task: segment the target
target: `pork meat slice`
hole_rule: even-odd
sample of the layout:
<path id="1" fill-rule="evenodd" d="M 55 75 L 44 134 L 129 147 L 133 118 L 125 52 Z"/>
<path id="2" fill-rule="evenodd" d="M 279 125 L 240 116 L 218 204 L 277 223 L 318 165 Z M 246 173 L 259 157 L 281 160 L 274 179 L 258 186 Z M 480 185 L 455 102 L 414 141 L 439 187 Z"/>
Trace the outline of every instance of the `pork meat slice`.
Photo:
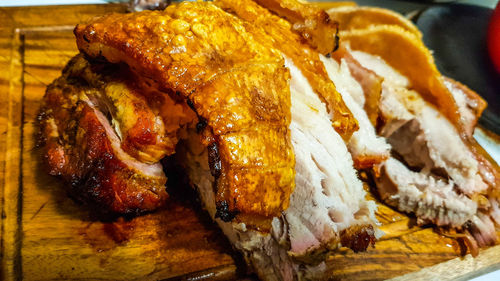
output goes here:
<path id="1" fill-rule="evenodd" d="M 330 248 L 335 249 L 338 242 L 338 234 L 352 226 L 359 225 L 373 225 L 375 221 L 374 214 L 375 207 L 374 202 L 365 200 L 365 193 L 353 165 L 353 161 L 342 138 L 332 129 L 325 106 L 320 100 L 299 70 L 290 60 L 286 60 L 286 66 L 290 69 L 291 77 L 290 83 L 292 99 L 292 122 L 290 126 L 296 162 L 296 175 L 295 182 L 302 187 L 292 194 L 290 207 L 284 212 L 289 231 L 291 246 L 290 252 L 297 257 L 304 256 L 310 256 L 311 252 Z M 365 246 L 358 250 L 364 250 Z"/>
<path id="2" fill-rule="evenodd" d="M 443 115 L 432 106 L 423 100 L 418 93 L 407 89 L 408 81 L 384 62 L 381 58 L 353 50 L 354 57 L 366 67 L 371 69 L 384 78 L 380 108 L 384 123 L 381 131 L 395 151 L 399 153 L 410 166 L 420 169 L 425 173 L 440 170 L 444 171 L 449 178 L 453 180 L 462 193 L 470 194 L 483 192 L 489 187 L 483 180 L 479 171 L 479 164 L 470 150 L 460 137 L 457 131 Z"/>
<path id="3" fill-rule="evenodd" d="M 363 169 L 370 168 L 374 165 L 380 163 L 389 157 L 390 147 L 387 143 L 384 138 L 377 136 L 374 126 L 371 122 L 367 113 L 364 109 L 366 100 L 364 90 L 358 82 L 353 78 L 345 60 L 341 58 L 340 64 L 331 58 L 321 57 L 321 59 L 324 64 L 330 78 L 335 84 L 345 103 L 359 123 L 359 130 L 354 132 L 348 143 L 348 148 L 354 160 L 354 166 L 358 169 Z"/>
<path id="4" fill-rule="evenodd" d="M 437 225 L 460 227 L 468 221 L 472 219 L 477 212 L 477 203 L 466 196 L 455 192 L 453 182 L 437 178 L 421 173 L 412 171 L 402 163 L 394 158 L 390 158 L 379 166 L 378 176 L 375 179 L 381 199 L 393 206 L 397 206 L 399 210 L 410 213 L 414 213 L 421 223 L 433 222 Z"/>
<path id="5" fill-rule="evenodd" d="M 112 64 L 101 61 L 90 62 L 84 58 L 83 54 L 79 54 L 70 61 L 63 74 L 72 79 L 78 79 L 87 84 L 93 89 L 87 96 L 95 104 L 99 106 L 110 118 L 111 124 L 121 141 L 121 148 L 133 157 L 142 162 L 149 163 L 156 163 L 166 156 L 174 153 L 180 129 L 188 123 L 192 122 L 196 116 L 187 106 L 182 106 L 164 95 L 158 95 L 142 85 L 142 80 L 133 74 L 126 65 Z M 170 112 L 176 115 L 174 118 L 170 114 L 166 116 L 165 112 Z M 172 122 L 176 122 L 174 127 Z"/>
<path id="6" fill-rule="evenodd" d="M 450 78 L 444 77 L 444 84 L 453 96 L 453 97 L 457 104 L 460 115 L 462 120 L 461 121 L 465 128 L 467 133 L 471 136 L 473 135 L 475 127 L 479 118 L 487 105 L 484 99 L 464 85 Z"/>
<path id="7" fill-rule="evenodd" d="M 348 68 L 352 78 L 354 78 L 361 88 L 363 92 L 359 93 L 356 91 L 352 92 L 354 98 L 358 103 L 363 105 L 363 108 L 373 126 L 377 125 L 379 114 L 379 106 L 381 95 L 383 78 L 378 75 L 374 72 L 364 67 L 353 57 L 348 48 L 343 44 L 338 50 L 330 56 L 338 63 L 344 61 Z"/>
<path id="8" fill-rule="evenodd" d="M 402 163 L 393 157 L 379 165 L 375 181 L 382 200 L 402 211 L 415 214 L 419 224 L 433 223 L 439 226 L 452 227 L 459 230 L 471 233 L 476 241 L 468 241 L 481 247 L 493 245 L 497 239 L 495 225 L 498 210 L 487 211 L 478 209 L 478 203 L 467 196 L 463 194 L 456 192 L 454 183 L 429 175 L 412 171 Z M 471 248 L 472 253 L 477 249 Z"/>
<path id="9" fill-rule="evenodd" d="M 290 125 L 291 136 L 296 162 L 295 189 L 290 198 L 290 206 L 280 216 L 273 218 L 271 230 L 267 233 L 248 228 L 244 223 L 226 222 L 216 218 L 216 208 L 213 202 L 214 195 L 213 188 L 215 179 L 210 173 L 209 152 L 200 142 L 200 136 L 193 131 L 188 139 L 181 143 L 176 156 L 185 168 L 192 183 L 198 190 L 204 206 L 219 225 L 236 249 L 242 252 L 262 280 L 295 280 L 324 278 L 327 270 L 324 260 L 329 253 L 341 246 L 348 247 L 356 251 L 363 251 L 373 242 L 378 235 L 374 213 L 376 207 L 374 202 L 365 199 L 366 194 L 353 166 L 353 161 L 342 138 L 332 127 L 325 105 L 314 92 L 301 72 L 288 58 L 285 65 L 290 69 L 291 81 L 292 121 Z"/>
<path id="10" fill-rule="evenodd" d="M 390 78 L 386 77 L 383 85 L 380 109 L 385 122 L 381 129 L 394 151 L 401 155 L 409 166 L 420 169 L 424 173 L 444 171 L 449 178 L 453 180 L 462 193 L 469 194 L 484 192 L 489 187 L 483 180 L 479 171 L 479 164 L 473 154 L 462 140 L 453 125 L 438 111 L 432 106 L 426 102 L 415 92 L 391 83 Z"/>
<path id="11" fill-rule="evenodd" d="M 168 196 L 165 190 L 166 179 L 162 167 L 159 163 L 145 163 L 138 160 L 122 149 L 121 139 L 112 126 L 107 109 L 102 107 L 94 98 L 100 95 L 99 90 L 92 87 L 83 79 L 70 76 L 71 72 L 79 58 L 75 58 L 69 64 L 62 76 L 53 82 L 47 89 L 39 119 L 46 161 L 50 174 L 60 176 L 69 184 L 68 189 L 71 195 L 77 199 L 98 206 L 99 211 L 115 213 L 138 213 L 155 209 L 164 203 Z"/>
<path id="12" fill-rule="evenodd" d="M 381 197 L 390 204 L 396 206 L 401 210 L 415 213 L 420 221 L 449 226 L 470 231 L 480 246 L 491 244 L 497 239 L 493 225 L 494 209 L 492 202 L 497 202 L 496 196 L 490 197 L 492 188 L 481 170 L 483 163 L 478 161 L 475 153 L 444 115 L 427 102 L 417 93 L 408 89 L 410 86 L 406 79 L 385 63 L 381 58 L 357 51 L 352 51 L 353 56 L 365 67 L 372 70 L 384 78 L 379 108 L 382 124 L 378 133 L 387 138 L 398 160 L 392 158 L 381 165 L 375 175 L 377 186 Z M 455 89 L 454 97 L 463 101 L 457 103 L 463 112 L 465 119 L 475 122 L 471 105 L 465 101 L 466 94 Z"/>

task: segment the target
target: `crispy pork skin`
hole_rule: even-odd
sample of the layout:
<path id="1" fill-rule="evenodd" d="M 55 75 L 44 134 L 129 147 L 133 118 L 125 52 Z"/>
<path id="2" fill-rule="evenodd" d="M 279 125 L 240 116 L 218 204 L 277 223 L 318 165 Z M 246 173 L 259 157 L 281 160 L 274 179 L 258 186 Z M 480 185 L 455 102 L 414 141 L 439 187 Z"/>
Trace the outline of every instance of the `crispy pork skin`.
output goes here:
<path id="1" fill-rule="evenodd" d="M 314 91 L 326 105 L 332 125 L 337 132 L 347 141 L 358 128 L 358 123 L 338 92 L 333 82 L 329 79 L 328 74 L 317 52 L 306 43 L 301 36 L 294 31 L 294 25 L 277 16 L 255 2 L 250 0 L 218 0 L 213 2 L 227 12 L 231 13 L 244 20 L 243 24 L 247 30 L 251 33 L 258 42 L 271 49 L 276 49 L 291 60 L 307 79 Z M 270 1 L 269 6 L 274 2 L 281 2 L 293 6 L 297 4 L 294 0 L 288 0 L 284 1 Z M 296 13 L 289 10 L 294 8 L 284 6 L 283 8 L 289 12 Z M 298 3 L 299 7 L 305 5 Z M 326 37 L 332 34 L 325 34 Z M 301 12 L 307 13 L 305 10 Z"/>
<path id="2" fill-rule="evenodd" d="M 138 76 L 148 78 L 157 91 L 170 95 L 174 100 L 179 99 L 190 105 L 199 117 L 199 128 L 204 137 L 203 142 L 209 149 L 210 159 L 214 164 L 212 172 L 217 179 L 216 205 L 218 209 L 217 216 L 229 222 L 235 217 L 249 224 L 269 226 L 271 218 L 278 215 L 288 207 L 290 195 L 294 188 L 294 159 L 288 126 L 290 122 L 290 97 L 288 83 L 289 73 L 279 52 L 260 44 L 244 27 L 241 20 L 225 12 L 210 2 L 184 2 L 170 6 L 164 11 L 108 15 L 77 26 L 75 32 L 79 49 L 89 57 L 103 57 L 111 63 L 123 62 L 129 65 Z"/>
<path id="3" fill-rule="evenodd" d="M 293 30 L 301 35 L 304 41 L 307 41 L 309 45 L 315 48 L 320 53 L 326 55 L 337 50 L 339 44 L 338 31 L 338 23 L 329 17 L 329 15 L 324 11 L 313 5 L 296 0 L 257 0 L 256 2 L 277 14 L 281 17 L 286 18 L 292 25 Z"/>
<path id="4" fill-rule="evenodd" d="M 120 140 L 107 116 L 107 109 L 102 107 L 94 98 L 100 95 L 98 90 L 90 86 L 82 79 L 71 75 L 73 70 L 79 67 L 82 57 L 76 57 L 69 63 L 62 76 L 52 83 L 47 89 L 40 115 L 40 120 L 45 152 L 45 158 L 50 174 L 60 176 L 70 185 L 68 189 L 73 196 L 83 201 L 97 205 L 103 212 L 120 213 L 136 213 L 153 210 L 163 204 L 167 197 L 165 189 L 166 178 L 159 163 L 144 163 L 134 158 L 123 149 Z"/>

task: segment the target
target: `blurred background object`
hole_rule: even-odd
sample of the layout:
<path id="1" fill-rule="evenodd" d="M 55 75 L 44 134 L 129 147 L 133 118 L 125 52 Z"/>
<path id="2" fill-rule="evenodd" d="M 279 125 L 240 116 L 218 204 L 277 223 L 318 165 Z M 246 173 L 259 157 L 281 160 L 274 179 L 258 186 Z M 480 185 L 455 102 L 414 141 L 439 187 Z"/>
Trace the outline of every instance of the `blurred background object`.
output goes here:
<path id="1" fill-rule="evenodd" d="M 130 10 L 132 11 L 153 10 L 162 10 L 166 8 L 171 2 L 171 0 L 130 0 Z"/>
<path id="2" fill-rule="evenodd" d="M 360 5 L 365 5 L 382 7 L 391 9 L 397 11 L 401 13 L 407 13 L 414 10 L 428 7 L 432 5 L 444 5 L 452 3 L 468 4 L 478 6 L 486 7 L 490 8 L 494 8 L 498 0 L 353 0 Z M 319 1 L 323 0 L 316 0 Z"/>
<path id="3" fill-rule="evenodd" d="M 416 24 L 423 34 L 424 43 L 433 51 L 436 64 L 441 73 L 463 83 L 478 93 L 489 103 L 479 122 L 482 126 L 500 135 L 500 75 L 495 69 L 487 49 L 488 26 L 493 13 L 493 9 L 475 5 L 456 3 L 451 3 L 446 5 L 436 5 L 424 8 L 414 20 Z M 500 34 L 495 34 L 496 39 L 500 39 Z"/>
<path id="4" fill-rule="evenodd" d="M 491 17 L 488 30 L 488 48 L 489 54 L 496 69 L 498 74 L 500 71 L 500 3 L 498 3 L 496 8 Z"/>

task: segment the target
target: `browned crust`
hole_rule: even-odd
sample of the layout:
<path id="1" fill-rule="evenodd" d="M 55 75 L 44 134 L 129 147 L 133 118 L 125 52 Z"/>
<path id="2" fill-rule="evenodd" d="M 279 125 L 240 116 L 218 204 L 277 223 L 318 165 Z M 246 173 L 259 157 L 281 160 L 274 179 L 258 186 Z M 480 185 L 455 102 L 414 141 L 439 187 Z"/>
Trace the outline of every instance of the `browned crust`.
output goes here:
<path id="1" fill-rule="evenodd" d="M 352 226 L 345 230 L 341 231 L 340 235 L 341 245 L 351 249 L 355 252 L 365 251 L 370 245 L 374 246 L 376 241 L 375 234 L 374 230 L 372 225 L 358 225 L 356 226 Z"/>
<path id="2" fill-rule="evenodd" d="M 73 197 L 92 205 L 97 205 L 100 212 L 121 213 L 137 213 L 153 210 L 164 204 L 168 196 L 165 190 L 166 178 L 162 172 L 156 176 L 144 176 L 124 163 L 113 149 L 105 130 L 92 108 L 84 102 L 78 98 L 80 91 L 86 91 L 85 88 L 68 81 L 64 78 L 60 78 L 48 87 L 39 119 L 42 132 L 46 164 L 50 174 L 62 177 L 68 184 L 68 190 Z"/>
<path id="3" fill-rule="evenodd" d="M 141 79 L 131 73 L 127 66 L 121 65 L 114 65 L 100 61 L 90 62 L 84 58 L 83 54 L 79 54 L 70 60 L 65 69 L 63 75 L 72 79 L 79 79 L 84 84 L 88 84 L 92 91 L 91 98 L 107 111 L 119 128 L 121 141 L 121 148 L 133 157 L 142 162 L 149 163 L 157 163 L 166 156 L 172 154 L 179 139 L 177 135 L 180 127 L 192 121 L 195 116 L 188 107 L 177 109 L 181 105 L 177 105 L 168 97 L 156 97 L 145 89 L 139 87 Z M 170 122 L 168 118 L 157 118 L 164 115 L 164 111 L 174 111 L 180 116 L 173 120 L 178 122 L 174 126 L 165 126 L 164 120 Z"/>
<path id="4" fill-rule="evenodd" d="M 353 157 L 354 165 L 354 167 L 358 170 L 368 169 L 372 167 L 385 161 L 388 157 L 387 155 L 358 155 L 360 156 Z"/>
<path id="5" fill-rule="evenodd" d="M 320 245 L 312 249 L 309 249 L 303 254 L 288 253 L 295 260 L 314 265 L 323 262 L 331 253 L 339 248 L 339 246 L 348 248 L 357 253 L 365 251 L 370 245 L 374 246 L 376 241 L 375 232 L 373 226 L 369 224 L 365 225 L 355 225 L 341 231 L 330 239 L 329 241 L 324 242 Z"/>
<path id="6" fill-rule="evenodd" d="M 256 0 L 257 3 L 262 6 L 285 18 L 293 24 L 293 30 L 300 34 L 305 41 L 319 52 L 325 55 L 335 51 L 338 47 L 338 37 L 337 33 L 338 29 L 338 23 L 332 20 L 326 12 L 318 8 L 317 6 L 293 0 Z"/>
<path id="7" fill-rule="evenodd" d="M 340 6 L 328 10 L 327 12 L 330 18 L 339 22 L 339 28 L 341 31 L 367 28 L 373 25 L 396 25 L 412 33 L 417 37 L 422 38 L 422 34 L 413 23 L 402 15 L 388 9 L 373 7 Z"/>

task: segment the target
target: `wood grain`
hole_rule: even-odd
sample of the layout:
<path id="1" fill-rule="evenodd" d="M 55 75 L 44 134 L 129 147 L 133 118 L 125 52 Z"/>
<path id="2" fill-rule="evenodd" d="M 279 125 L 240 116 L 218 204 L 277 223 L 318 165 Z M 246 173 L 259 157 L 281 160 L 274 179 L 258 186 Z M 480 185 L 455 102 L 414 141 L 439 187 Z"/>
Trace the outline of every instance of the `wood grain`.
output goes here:
<path id="1" fill-rule="evenodd" d="M 68 59 L 77 53 L 72 31 L 74 25 L 93 16 L 110 12 L 124 12 L 126 7 L 118 5 L 88 5 L 27 8 L 1 8 L 0 13 L 0 165 L 1 194 L 0 207 L 2 211 L 1 230 L 1 280 L 51 280 L 58 279 L 125 280 L 152 280 L 173 278 L 192 279 L 231 280 L 244 277 L 245 270 L 221 233 L 199 207 L 199 203 L 190 196 L 175 196 L 166 208 L 157 212 L 129 220 L 102 221 L 93 216 L 91 211 L 68 198 L 61 181 L 46 174 L 41 164 L 41 153 L 36 147 L 36 118 L 46 86 L 57 76 Z M 344 249 L 327 260 L 334 280 L 377 280 L 397 277 L 401 280 L 431 279 L 468 277 L 494 269 L 500 265 L 500 245 L 485 250 L 476 258 L 458 258 L 461 250 L 457 241 L 441 236 L 432 229 L 415 226 L 411 218 L 379 203 L 378 217 L 386 234 L 377 244 L 366 252 L 356 254 Z M 453 275 L 445 271 L 453 268 Z"/>

